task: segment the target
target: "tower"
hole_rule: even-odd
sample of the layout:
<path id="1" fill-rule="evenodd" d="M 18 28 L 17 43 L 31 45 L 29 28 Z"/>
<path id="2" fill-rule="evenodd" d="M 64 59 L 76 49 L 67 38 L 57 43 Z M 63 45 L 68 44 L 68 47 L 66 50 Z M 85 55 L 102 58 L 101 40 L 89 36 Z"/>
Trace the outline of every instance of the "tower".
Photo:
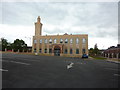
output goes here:
<path id="1" fill-rule="evenodd" d="M 41 35 L 42 31 L 42 25 L 43 25 L 40 20 L 41 20 L 40 17 L 41 16 L 38 16 L 37 21 L 36 23 L 35 21 L 35 36 L 37 36 Z"/>

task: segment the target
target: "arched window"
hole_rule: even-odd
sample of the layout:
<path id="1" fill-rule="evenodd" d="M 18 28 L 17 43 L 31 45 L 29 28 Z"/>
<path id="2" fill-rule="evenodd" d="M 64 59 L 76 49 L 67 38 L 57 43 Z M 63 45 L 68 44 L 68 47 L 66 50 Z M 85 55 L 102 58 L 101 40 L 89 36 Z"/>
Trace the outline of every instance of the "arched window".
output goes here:
<path id="1" fill-rule="evenodd" d="M 49 43 L 52 43 L 52 39 L 49 39 Z"/>
<path id="2" fill-rule="evenodd" d="M 49 53 L 52 53 L 52 48 L 50 48 L 49 51 Z"/>
<path id="3" fill-rule="evenodd" d="M 86 50 L 84 49 L 82 49 L 82 53 L 85 54 L 86 52 Z"/>
<path id="4" fill-rule="evenodd" d="M 76 54 L 79 54 L 79 49 L 76 49 Z"/>
<path id="5" fill-rule="evenodd" d="M 34 52 L 36 52 L 36 48 L 34 48 Z"/>
<path id="6" fill-rule="evenodd" d="M 67 52 L 67 47 L 64 51 L 64 54 L 67 54 L 68 50 Z"/>
<path id="7" fill-rule="evenodd" d="M 54 43 L 57 43 L 57 39 L 54 39 Z"/>
<path id="8" fill-rule="evenodd" d="M 42 49 L 40 47 L 39 52 L 40 53 L 42 53 Z"/>
<path id="9" fill-rule="evenodd" d="M 47 39 L 45 39 L 45 43 L 47 43 Z"/>
<path id="10" fill-rule="evenodd" d="M 77 37 L 76 39 L 76 44 L 78 44 L 79 43 L 79 39 Z"/>
<path id="11" fill-rule="evenodd" d="M 70 54 L 72 54 L 72 49 L 70 49 Z"/>
<path id="12" fill-rule="evenodd" d="M 40 39 L 40 43 L 42 43 L 42 39 Z"/>
<path id="13" fill-rule="evenodd" d="M 60 39 L 60 43 L 63 43 L 63 39 Z"/>
<path id="14" fill-rule="evenodd" d="M 84 37 L 82 40 L 82 43 L 86 43 L 86 39 Z"/>
<path id="15" fill-rule="evenodd" d="M 37 40 L 34 40 L 34 43 L 37 43 Z"/>
<path id="16" fill-rule="evenodd" d="M 47 50 L 46 47 L 44 53 L 47 53 Z"/>
<path id="17" fill-rule="evenodd" d="M 65 43 L 68 43 L 68 39 L 65 39 Z"/>
<path id="18" fill-rule="evenodd" d="M 73 39 L 71 37 L 70 42 L 71 43 L 73 43 Z"/>

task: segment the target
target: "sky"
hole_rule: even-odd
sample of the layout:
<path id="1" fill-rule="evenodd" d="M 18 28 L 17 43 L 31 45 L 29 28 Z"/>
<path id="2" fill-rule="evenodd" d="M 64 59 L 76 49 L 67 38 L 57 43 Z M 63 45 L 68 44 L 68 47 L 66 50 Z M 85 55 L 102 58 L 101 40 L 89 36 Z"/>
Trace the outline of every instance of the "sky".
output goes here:
<path id="1" fill-rule="evenodd" d="M 16 39 L 23 39 L 28 45 L 28 46 L 32 45 L 32 38 L 35 34 L 35 28 L 34 24 L 37 20 L 37 17 L 40 16 L 41 18 L 41 23 L 43 24 L 42 31 L 42 35 L 58 35 L 56 34 L 63 35 L 64 33 L 73 34 L 88 34 L 88 44 L 89 48 L 94 48 L 94 45 L 97 43 L 99 49 L 106 49 L 111 46 L 116 46 L 118 43 L 118 2 L 26 2 L 22 1 L 24 2 L 1 2 L 0 5 L 1 10 L 0 13 L 0 23 L 0 38 L 4 38 L 8 40 L 8 42 L 12 42 Z"/>

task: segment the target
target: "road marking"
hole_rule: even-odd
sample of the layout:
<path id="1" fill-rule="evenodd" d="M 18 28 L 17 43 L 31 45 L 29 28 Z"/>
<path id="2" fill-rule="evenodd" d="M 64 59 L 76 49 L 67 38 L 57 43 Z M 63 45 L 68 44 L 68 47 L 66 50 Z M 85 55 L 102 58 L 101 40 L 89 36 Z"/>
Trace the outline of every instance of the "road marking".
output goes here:
<path id="1" fill-rule="evenodd" d="M 118 69 L 108 68 L 104 68 L 110 70 L 118 71 Z"/>
<path id="2" fill-rule="evenodd" d="M 1 69 L 0 70 L 1 71 L 7 71 L 9 70 Z"/>
<path id="3" fill-rule="evenodd" d="M 71 65 L 75 64 L 71 62 L 68 66 L 67 64 L 67 69 L 74 67 Z"/>
<path id="4" fill-rule="evenodd" d="M 0 60 L 1 61 L 3 62 L 4 61 L 8 62 L 6 61 L 8 60 Z"/>
<path id="5" fill-rule="evenodd" d="M 11 61 L 10 62 L 21 64 L 27 65 L 31 65 L 30 64 L 21 62 Z"/>
<path id="6" fill-rule="evenodd" d="M 31 65 L 30 64 L 21 62 L 11 61 L 4 60 L 0 60 L 1 61 L 9 62 L 21 64 L 27 65 Z"/>
<path id="7" fill-rule="evenodd" d="M 114 74 L 114 76 L 120 76 L 119 74 Z"/>

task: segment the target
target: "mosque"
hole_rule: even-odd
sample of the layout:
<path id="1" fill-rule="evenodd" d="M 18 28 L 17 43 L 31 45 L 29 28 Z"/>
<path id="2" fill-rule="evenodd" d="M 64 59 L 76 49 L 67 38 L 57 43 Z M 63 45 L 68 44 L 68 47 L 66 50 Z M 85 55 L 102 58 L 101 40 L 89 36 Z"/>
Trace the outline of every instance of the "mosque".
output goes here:
<path id="1" fill-rule="evenodd" d="M 88 34 L 80 34 L 74 35 L 70 34 L 70 35 L 66 33 L 63 35 L 42 35 L 42 29 L 43 23 L 42 25 L 40 16 L 38 16 L 37 21 L 36 23 L 35 21 L 35 35 L 33 37 L 32 49 L 32 53 L 38 53 L 40 55 L 44 55 L 59 56 L 63 56 L 78 57 L 82 57 L 83 54 L 87 54 L 88 56 Z"/>

